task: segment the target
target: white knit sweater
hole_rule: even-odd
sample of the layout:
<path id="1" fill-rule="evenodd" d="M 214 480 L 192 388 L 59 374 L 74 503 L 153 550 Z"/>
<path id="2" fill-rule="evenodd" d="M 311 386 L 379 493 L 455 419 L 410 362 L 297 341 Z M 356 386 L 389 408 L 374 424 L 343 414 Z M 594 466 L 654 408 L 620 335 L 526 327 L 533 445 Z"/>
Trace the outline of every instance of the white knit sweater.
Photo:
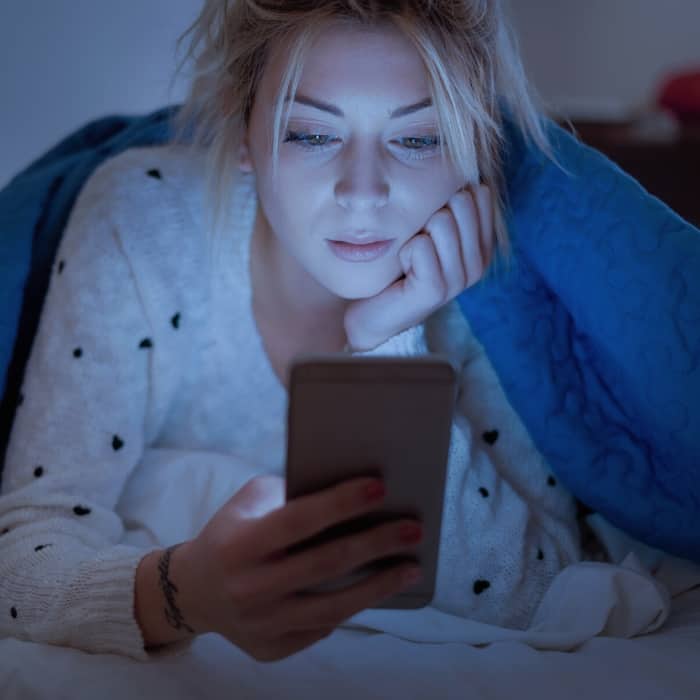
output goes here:
<path id="1" fill-rule="evenodd" d="M 146 659 L 187 649 L 187 642 L 148 653 L 133 613 L 135 568 L 148 551 L 196 536 L 205 521 L 251 477 L 265 472 L 283 475 L 287 394 L 269 364 L 251 309 L 249 246 L 257 199 L 252 175 L 232 195 L 236 226 L 228 274 L 209 274 L 207 259 L 207 232 L 204 226 L 204 161 L 173 145 L 131 149 L 106 161 L 92 174 L 75 203 L 57 255 L 36 338 L 30 356 L 6 460 L 0 510 L 0 635 Z M 555 574 L 581 556 L 574 500 L 553 477 L 503 393 L 495 373 L 454 301 L 424 323 L 387 341 L 370 354 L 447 354 L 462 372 L 458 411 L 452 430 L 435 607 L 454 614 L 509 627 L 524 628 Z M 137 524 L 130 513 L 137 503 L 146 516 Z M 174 493 L 185 506 L 171 513 Z M 203 485 L 216 470 L 216 487 Z"/>

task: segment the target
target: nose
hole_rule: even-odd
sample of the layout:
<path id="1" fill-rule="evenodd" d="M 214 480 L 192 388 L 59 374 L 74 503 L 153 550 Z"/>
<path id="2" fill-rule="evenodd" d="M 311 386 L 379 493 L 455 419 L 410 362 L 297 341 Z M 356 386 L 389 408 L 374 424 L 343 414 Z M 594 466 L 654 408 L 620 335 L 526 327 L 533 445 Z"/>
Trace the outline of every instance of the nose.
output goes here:
<path id="1" fill-rule="evenodd" d="M 342 207 L 349 210 L 362 211 L 378 209 L 386 205 L 389 197 L 389 186 L 379 157 L 368 148 L 360 148 L 356 146 L 348 149 L 347 153 L 341 163 L 341 171 L 335 186 L 335 195 L 337 203 Z"/>

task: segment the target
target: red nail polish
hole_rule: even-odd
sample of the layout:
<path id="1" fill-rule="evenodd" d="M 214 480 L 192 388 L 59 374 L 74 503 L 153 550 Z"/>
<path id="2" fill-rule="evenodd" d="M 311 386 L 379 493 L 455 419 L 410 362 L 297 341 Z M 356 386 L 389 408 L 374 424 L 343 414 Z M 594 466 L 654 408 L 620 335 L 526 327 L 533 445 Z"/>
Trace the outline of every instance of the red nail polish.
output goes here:
<path id="1" fill-rule="evenodd" d="M 368 501 L 372 502 L 379 501 L 383 499 L 385 495 L 385 488 L 382 482 L 376 481 L 378 482 L 373 482 L 365 488 L 365 495 Z"/>

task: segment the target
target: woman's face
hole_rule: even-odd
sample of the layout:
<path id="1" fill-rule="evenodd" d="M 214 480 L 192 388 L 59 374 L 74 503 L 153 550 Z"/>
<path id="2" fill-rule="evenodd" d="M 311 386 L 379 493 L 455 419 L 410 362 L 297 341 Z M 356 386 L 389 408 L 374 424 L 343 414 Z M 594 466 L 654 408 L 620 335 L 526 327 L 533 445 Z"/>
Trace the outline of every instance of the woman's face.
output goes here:
<path id="1" fill-rule="evenodd" d="M 273 109 L 284 67 L 284 52 L 273 54 L 264 72 L 254 104 L 242 152 L 241 169 L 255 172 L 259 203 L 258 222 L 284 258 L 287 276 L 304 277 L 321 291 L 347 300 L 374 296 L 402 276 L 398 251 L 464 183 L 437 147 L 437 111 L 429 102 L 430 92 L 426 70 L 414 46 L 394 28 L 372 30 L 338 27 L 324 32 L 309 53 L 287 129 L 280 142 L 277 178 L 273 181 L 272 160 Z M 337 256 L 329 242 L 355 235 L 359 239 L 372 237 L 393 241 L 385 254 L 371 261 L 348 261 Z M 478 178 L 475 163 L 473 181 Z"/>

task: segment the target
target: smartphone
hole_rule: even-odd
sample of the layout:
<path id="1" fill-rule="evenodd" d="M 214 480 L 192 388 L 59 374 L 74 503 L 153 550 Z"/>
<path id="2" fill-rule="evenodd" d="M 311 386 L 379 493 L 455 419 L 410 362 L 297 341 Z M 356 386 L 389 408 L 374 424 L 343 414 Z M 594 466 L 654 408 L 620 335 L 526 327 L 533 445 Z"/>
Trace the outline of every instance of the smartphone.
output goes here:
<path id="1" fill-rule="evenodd" d="M 451 429 L 457 390 L 457 372 L 447 358 L 436 354 L 412 357 L 331 355 L 299 355 L 290 366 L 287 419 L 286 498 L 290 500 L 360 476 L 381 476 L 385 482 L 386 496 L 380 511 L 338 524 L 295 546 L 292 551 L 298 551 L 344 535 L 354 533 L 382 522 L 407 516 L 419 517 L 425 535 L 414 551 L 423 576 L 421 581 L 374 607 L 381 608 L 419 608 L 428 605 L 434 597 Z M 368 575 L 412 557 L 397 556 L 373 561 L 339 580 L 313 588 L 314 592 L 337 590 L 346 587 Z"/>

